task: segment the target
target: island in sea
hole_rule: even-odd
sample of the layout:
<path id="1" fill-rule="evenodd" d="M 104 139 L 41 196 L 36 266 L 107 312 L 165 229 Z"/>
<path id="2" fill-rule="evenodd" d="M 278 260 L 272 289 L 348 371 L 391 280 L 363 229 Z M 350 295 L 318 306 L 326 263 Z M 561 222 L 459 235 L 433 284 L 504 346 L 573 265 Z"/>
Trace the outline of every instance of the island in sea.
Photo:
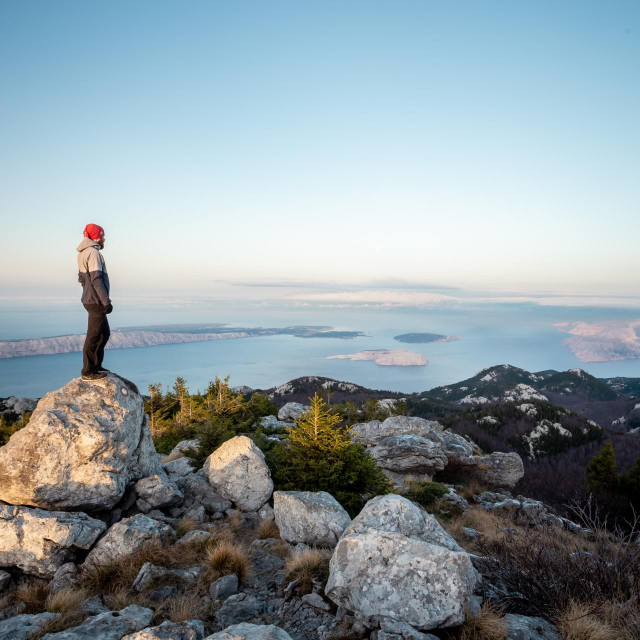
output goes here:
<path id="1" fill-rule="evenodd" d="M 433 333 L 407 333 L 395 336 L 394 339 L 400 342 L 409 343 L 421 343 L 444 342 L 454 341 L 460 339 L 460 336 L 449 336 Z"/>
<path id="2" fill-rule="evenodd" d="M 281 328 L 250 328 L 232 327 L 217 323 L 203 324 L 153 325 L 149 326 L 119 328 L 112 331 L 107 349 L 137 348 L 161 345 L 263 336 L 282 335 L 290 335 L 301 338 L 327 338 L 348 339 L 366 335 L 359 331 L 339 331 L 327 326 L 293 326 Z M 7 358 L 76 352 L 82 350 L 85 337 L 84 333 L 59 336 L 0 341 L 0 358 Z"/>
<path id="3" fill-rule="evenodd" d="M 424 355 L 406 350 L 380 349 L 382 350 L 366 350 L 350 354 L 343 354 L 328 356 L 327 359 L 347 359 L 355 361 L 373 361 L 380 366 L 424 366 L 428 364 L 428 360 Z"/>

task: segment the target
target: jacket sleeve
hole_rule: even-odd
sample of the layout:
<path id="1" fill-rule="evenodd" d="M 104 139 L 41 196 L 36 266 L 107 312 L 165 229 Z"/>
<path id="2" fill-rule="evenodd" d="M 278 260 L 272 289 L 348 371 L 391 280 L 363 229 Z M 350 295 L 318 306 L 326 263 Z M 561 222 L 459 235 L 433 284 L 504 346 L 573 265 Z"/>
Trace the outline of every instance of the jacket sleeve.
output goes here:
<path id="1" fill-rule="evenodd" d="M 107 291 L 104 285 L 102 265 L 97 251 L 91 251 L 87 264 L 88 270 L 87 274 L 96 293 L 102 305 L 107 306 L 111 302 Z"/>

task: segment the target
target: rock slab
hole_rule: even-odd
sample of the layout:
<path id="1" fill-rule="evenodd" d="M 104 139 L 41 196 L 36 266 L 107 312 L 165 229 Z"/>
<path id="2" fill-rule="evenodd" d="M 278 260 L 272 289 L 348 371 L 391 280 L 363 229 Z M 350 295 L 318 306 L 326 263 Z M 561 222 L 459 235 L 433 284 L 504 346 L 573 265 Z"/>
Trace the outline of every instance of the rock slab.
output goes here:
<path id="1" fill-rule="evenodd" d="M 205 640 L 292 640 L 289 634 L 280 628 L 273 625 L 257 625 L 245 623 L 230 626 L 222 631 L 209 635 Z"/>

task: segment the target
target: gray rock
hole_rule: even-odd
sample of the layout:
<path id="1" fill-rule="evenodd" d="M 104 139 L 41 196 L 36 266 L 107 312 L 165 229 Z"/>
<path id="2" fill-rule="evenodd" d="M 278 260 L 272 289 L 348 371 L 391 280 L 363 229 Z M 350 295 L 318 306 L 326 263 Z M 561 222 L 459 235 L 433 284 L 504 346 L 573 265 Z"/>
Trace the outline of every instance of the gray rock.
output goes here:
<path id="1" fill-rule="evenodd" d="M 148 599 L 152 602 L 156 602 L 160 603 L 173 596 L 177 595 L 178 591 L 177 587 L 174 585 L 166 585 L 154 590 L 148 595 Z"/>
<path id="2" fill-rule="evenodd" d="M 449 492 L 442 497 L 441 500 L 445 509 L 449 507 L 460 512 L 460 513 L 464 513 L 469 506 L 467 500 L 461 496 L 456 493 L 453 489 L 449 489 Z"/>
<path id="3" fill-rule="evenodd" d="M 275 521 L 275 512 L 273 508 L 269 504 L 265 504 L 259 509 L 257 513 L 260 519 L 264 520 Z"/>
<path id="4" fill-rule="evenodd" d="M 46 634 L 41 640 L 120 640 L 123 635 L 138 631 L 148 626 L 153 615 L 153 610 L 135 605 L 131 605 L 117 612 L 105 612 L 89 618 L 78 626 L 60 632 Z"/>
<path id="5" fill-rule="evenodd" d="M 292 426 L 291 424 L 286 422 L 280 421 L 276 416 L 270 415 L 272 416 L 266 416 L 261 418 L 259 422 L 260 427 L 272 430 L 278 430 L 283 431 Z"/>
<path id="6" fill-rule="evenodd" d="M 186 534 L 176 542 L 177 545 L 188 544 L 194 542 L 203 542 L 211 538 L 211 533 L 207 531 L 197 530 L 192 530 Z"/>
<path id="7" fill-rule="evenodd" d="M 78 573 L 77 566 L 73 563 L 65 563 L 58 568 L 49 584 L 49 590 L 51 593 L 55 593 L 59 591 L 73 587 L 77 580 Z"/>
<path id="8" fill-rule="evenodd" d="M 185 496 L 185 506 L 191 507 L 196 506 L 203 506 L 209 514 L 213 514 L 219 512 L 224 512 L 231 507 L 231 502 L 222 497 L 210 484 L 202 469 L 182 478 L 176 479 L 176 483 L 183 492 Z"/>
<path id="9" fill-rule="evenodd" d="M 389 495 L 375 498 L 368 503 L 343 534 L 331 558 L 329 579 L 325 590 L 328 597 L 339 606 L 355 613 L 356 618 L 372 628 L 383 621 L 402 622 L 420 630 L 459 625 L 465 621 L 465 611 L 480 579 L 469 557 L 429 514 L 413 503 L 399 496 Z"/>
<path id="10" fill-rule="evenodd" d="M 222 601 L 226 599 L 237 592 L 239 582 L 236 574 L 232 574 L 221 577 L 210 585 L 209 592 L 213 600 Z"/>
<path id="11" fill-rule="evenodd" d="M 263 609 L 263 603 L 254 596 L 244 593 L 239 593 L 234 595 L 229 596 L 220 608 L 215 612 L 215 617 L 222 625 L 226 626 L 249 620 L 261 614 Z"/>
<path id="12" fill-rule="evenodd" d="M 237 436 L 224 443 L 206 459 L 203 469 L 210 483 L 222 497 L 233 502 L 243 511 L 256 511 L 270 499 L 273 489 L 273 483 L 262 452 L 247 436 Z"/>
<path id="13" fill-rule="evenodd" d="M 19 415 L 25 412 L 30 412 L 34 411 L 38 403 L 39 400 L 22 397 L 11 396 L 4 401 L 4 404 L 7 410 Z"/>
<path id="14" fill-rule="evenodd" d="M 302 596 L 302 602 L 317 609 L 324 611 L 329 611 L 331 607 L 319 594 L 315 593 L 309 593 Z"/>
<path id="15" fill-rule="evenodd" d="M 204 523 L 207 519 L 207 513 L 203 505 L 199 504 L 185 512 L 184 517 L 186 519 L 192 520 L 200 524 Z"/>
<path id="16" fill-rule="evenodd" d="M 95 616 L 100 614 L 109 612 L 110 610 L 104 603 L 103 596 L 97 595 L 87 599 L 83 604 L 81 608 L 85 612 L 92 616 Z"/>
<path id="17" fill-rule="evenodd" d="M 255 550 L 252 555 L 253 568 L 256 573 L 260 573 L 281 570 L 284 566 L 284 561 L 281 557 L 264 550 Z"/>
<path id="18" fill-rule="evenodd" d="M 245 623 L 230 626 L 222 631 L 210 635 L 204 640 L 292 640 L 291 636 L 280 628 L 273 625 L 257 625 Z"/>
<path id="19" fill-rule="evenodd" d="M 513 487 L 524 475 L 524 466 L 521 458 L 516 452 L 505 453 L 499 452 L 495 452 L 488 456 L 483 456 L 478 458 L 478 467 L 472 470 L 473 475 L 482 483 L 489 486 L 498 487 Z"/>
<path id="20" fill-rule="evenodd" d="M 9 585 L 11 581 L 11 576 L 8 572 L 0 570 L 0 592 L 1 592 L 6 589 Z"/>
<path id="21" fill-rule="evenodd" d="M 100 539 L 88 555 L 85 561 L 85 566 L 98 565 L 105 565 L 140 550 L 144 546 L 152 542 L 164 543 L 174 536 L 175 532 L 170 526 L 152 519 L 144 515 L 139 514 L 129 518 L 125 518 L 110 528 L 104 537 Z"/>
<path id="22" fill-rule="evenodd" d="M 392 416 L 383 421 L 376 420 L 364 423 L 358 423 L 352 426 L 350 433 L 353 440 L 362 444 L 366 447 L 372 447 L 376 445 L 382 440 L 388 437 L 410 435 L 414 435 L 434 442 L 444 447 L 444 441 L 442 435 L 443 428 L 438 422 L 426 420 L 418 417 L 400 416 Z"/>
<path id="23" fill-rule="evenodd" d="M 135 489 L 139 499 L 137 504 L 141 510 L 146 511 L 153 509 L 173 506 L 182 502 L 184 497 L 183 493 L 179 490 L 173 481 L 168 477 L 164 471 L 160 470 L 159 472 L 145 478 L 140 479 L 135 485 Z M 141 509 L 140 501 L 144 501 L 144 506 L 148 505 L 150 508 Z"/>
<path id="24" fill-rule="evenodd" d="M 102 521 L 94 519 L 83 513 L 51 512 L 35 508 L 4 505 L 0 505 L 0 566 L 17 566 L 26 573 L 51 579 L 60 566 L 72 559 L 76 551 L 89 549 L 106 527 Z"/>
<path id="25" fill-rule="evenodd" d="M 191 465 L 191 458 L 185 457 L 181 457 L 171 461 L 163 463 L 162 466 L 164 470 L 170 478 L 181 478 L 196 472 L 196 468 Z"/>
<path id="26" fill-rule="evenodd" d="M 413 434 L 404 434 L 386 437 L 378 441 L 375 446 L 369 448 L 368 452 L 383 470 L 391 472 L 390 477 L 394 480 L 398 479 L 398 473 L 403 476 L 410 475 L 417 480 L 430 480 L 434 473 L 445 468 L 447 460 L 442 444 L 427 438 Z"/>
<path id="27" fill-rule="evenodd" d="M 464 466 L 475 464 L 474 456 L 480 453 L 479 448 L 473 443 L 469 441 L 464 437 L 449 430 L 445 430 L 441 434 L 444 444 L 444 449 L 449 463 L 455 463 Z"/>
<path id="28" fill-rule="evenodd" d="M 47 612 L 33 615 L 27 614 L 17 615 L 6 620 L 0 621 L 0 640 L 27 640 L 44 627 L 48 623 L 59 618 L 60 614 Z"/>
<path id="29" fill-rule="evenodd" d="M 100 510 L 112 508 L 122 497 L 129 483 L 157 472 L 160 468 L 144 412 L 143 399 L 133 385 L 113 374 L 96 384 L 75 379 L 59 389 L 45 395 L 38 404 L 27 426 L 13 434 L 7 444 L 0 448 L 0 500 L 10 504 L 34 506 L 52 510 Z"/>
<path id="30" fill-rule="evenodd" d="M 288 491 L 276 491 L 273 495 L 275 520 L 282 539 L 291 544 L 303 543 L 315 546 L 328 547 L 335 547 L 345 528 L 350 524 L 351 519 L 343 507 L 328 492 Z"/>
<path id="31" fill-rule="evenodd" d="M 539 617 L 529 617 L 513 614 L 507 614 L 505 618 L 507 630 L 507 640 L 561 640 L 561 636 L 558 632 L 557 628 L 547 621 Z"/>
<path id="32" fill-rule="evenodd" d="M 147 561 L 142 567 L 133 583 L 132 588 L 136 591 L 140 592 L 150 587 L 154 582 L 165 580 L 172 577 L 188 583 L 196 581 L 206 571 L 201 567 L 194 567 L 187 569 L 171 569 L 155 565 Z"/>
<path id="33" fill-rule="evenodd" d="M 431 634 L 426 634 L 419 631 L 410 625 L 396 620 L 383 620 L 381 623 L 381 629 L 383 633 L 392 634 L 396 635 L 404 640 L 431 640 L 436 637 Z M 378 637 L 380 639 L 380 633 Z"/>
<path id="34" fill-rule="evenodd" d="M 184 622 L 177 622 L 166 621 L 157 626 L 147 628 L 129 635 L 124 636 L 123 640 L 203 640 L 205 634 L 203 621 L 198 620 L 191 620 Z"/>
<path id="35" fill-rule="evenodd" d="M 184 455 L 186 451 L 191 450 L 197 451 L 199 448 L 199 440 L 195 439 L 181 441 L 173 448 L 168 457 L 172 457 L 180 454 Z"/>
<path id="36" fill-rule="evenodd" d="M 310 407 L 294 402 L 289 402 L 279 409 L 278 414 L 278 420 L 283 421 L 292 422 L 299 418 Z"/>

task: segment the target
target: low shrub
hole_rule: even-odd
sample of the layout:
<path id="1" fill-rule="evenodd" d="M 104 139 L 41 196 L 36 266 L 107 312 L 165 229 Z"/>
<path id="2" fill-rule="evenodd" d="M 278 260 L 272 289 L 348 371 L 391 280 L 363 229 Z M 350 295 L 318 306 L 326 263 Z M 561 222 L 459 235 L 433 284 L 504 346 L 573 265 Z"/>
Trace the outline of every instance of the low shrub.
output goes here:
<path id="1" fill-rule="evenodd" d="M 432 505 L 440 498 L 448 493 L 448 488 L 441 484 L 436 482 L 422 481 L 424 482 L 413 482 L 409 483 L 409 490 L 406 494 L 407 498 L 417 503 L 426 508 Z"/>

